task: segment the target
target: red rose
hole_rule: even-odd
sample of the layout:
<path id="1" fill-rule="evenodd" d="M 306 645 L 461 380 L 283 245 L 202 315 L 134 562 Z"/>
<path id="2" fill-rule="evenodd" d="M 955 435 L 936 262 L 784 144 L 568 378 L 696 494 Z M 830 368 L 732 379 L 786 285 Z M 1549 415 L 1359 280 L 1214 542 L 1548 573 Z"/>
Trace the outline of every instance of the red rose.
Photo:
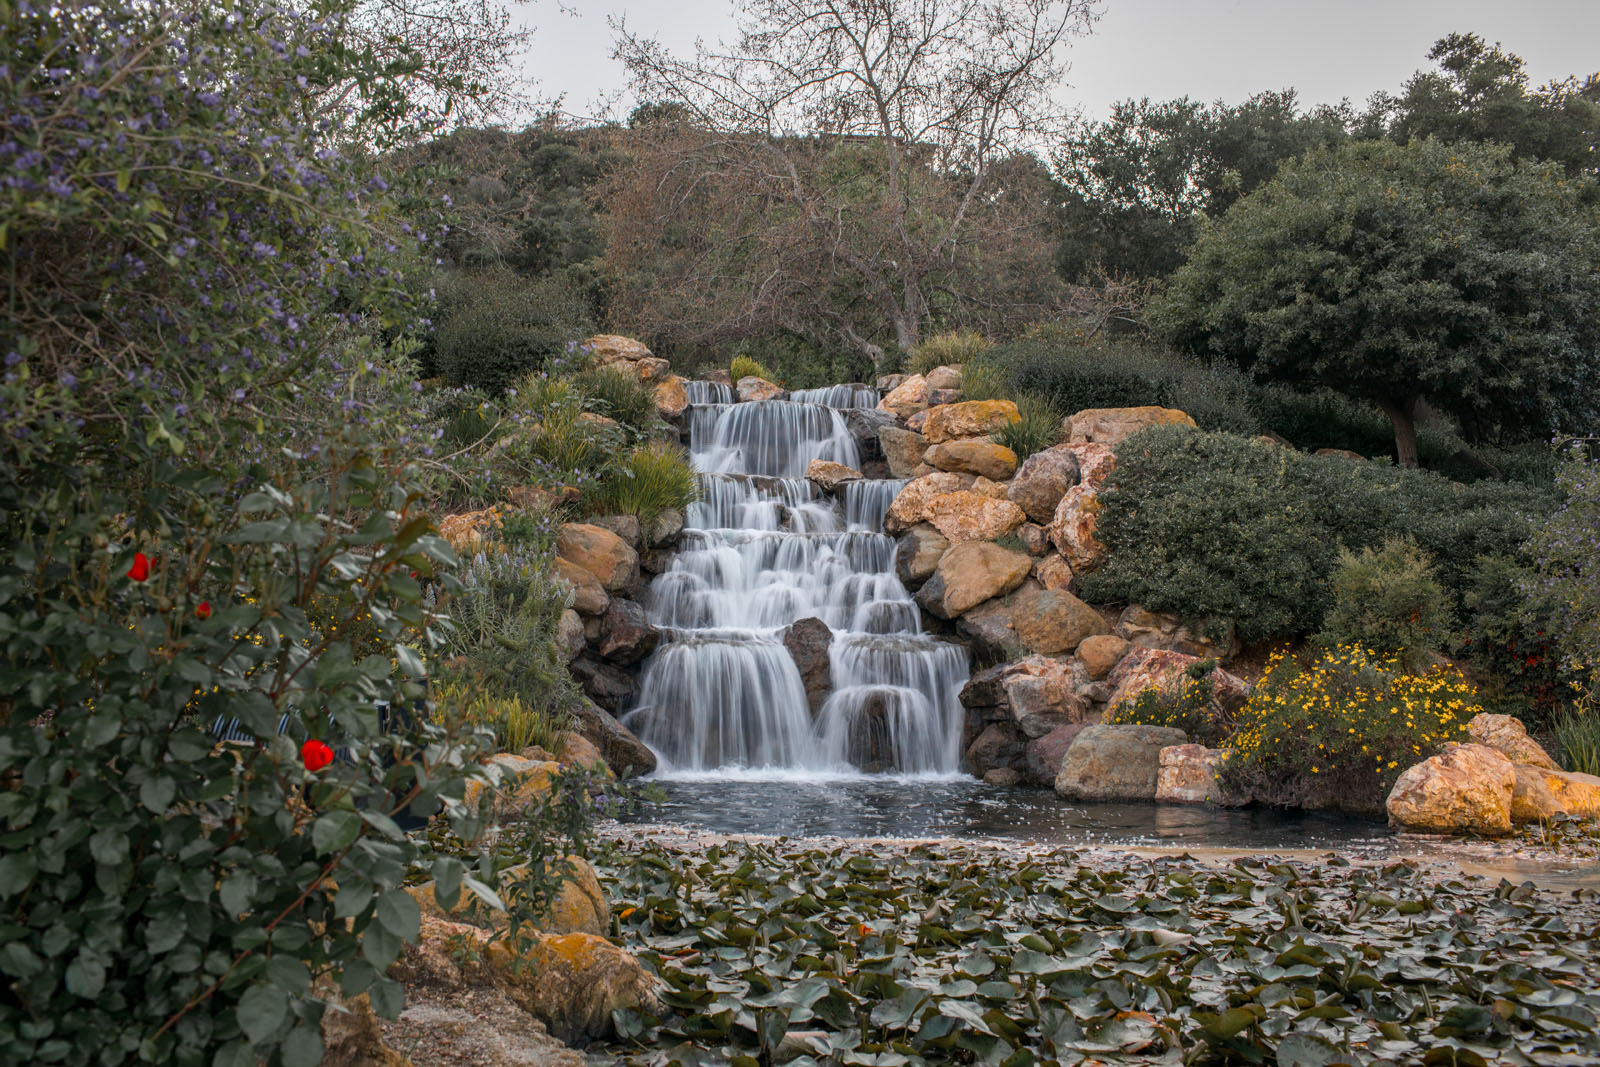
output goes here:
<path id="1" fill-rule="evenodd" d="M 208 619 L 211 615 L 211 607 L 208 601 L 202 601 L 195 609 L 195 614 L 199 619 L 204 620 Z"/>
<path id="2" fill-rule="evenodd" d="M 148 579 L 150 570 L 148 557 L 142 552 L 136 552 L 131 566 L 127 573 L 127 577 L 136 582 L 143 582 Z"/>
<path id="3" fill-rule="evenodd" d="M 334 754 L 331 748 L 321 740 L 309 739 L 303 745 L 301 751 L 302 760 L 307 769 L 313 773 L 319 771 L 329 765 L 333 760 Z"/>

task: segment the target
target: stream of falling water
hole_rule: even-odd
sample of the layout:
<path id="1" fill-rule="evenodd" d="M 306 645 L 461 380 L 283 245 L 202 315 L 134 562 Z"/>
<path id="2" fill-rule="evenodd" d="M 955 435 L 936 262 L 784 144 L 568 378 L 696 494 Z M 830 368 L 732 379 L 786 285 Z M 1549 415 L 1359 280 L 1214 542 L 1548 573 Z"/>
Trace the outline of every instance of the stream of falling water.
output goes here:
<path id="1" fill-rule="evenodd" d="M 702 498 L 689 509 L 682 543 L 668 570 L 653 580 L 649 598 L 651 621 L 663 630 L 661 643 L 644 667 L 638 704 L 623 720 L 658 755 L 660 776 L 824 779 L 876 773 L 945 777 L 959 772 L 962 709 L 957 696 L 969 673 L 965 649 L 923 634 L 915 604 L 894 573 L 895 543 L 881 531 L 883 516 L 903 482 L 884 479 L 846 483 L 836 500 L 803 477 L 809 461 L 821 458 L 860 468 L 860 458 L 841 409 L 876 405 L 875 391 L 851 385 L 795 392 L 789 400 L 735 403 L 727 386 L 695 381 L 689 389 L 690 452 L 701 479 Z M 813 716 L 799 670 L 782 641 L 788 626 L 815 617 L 830 627 L 830 695 Z"/>

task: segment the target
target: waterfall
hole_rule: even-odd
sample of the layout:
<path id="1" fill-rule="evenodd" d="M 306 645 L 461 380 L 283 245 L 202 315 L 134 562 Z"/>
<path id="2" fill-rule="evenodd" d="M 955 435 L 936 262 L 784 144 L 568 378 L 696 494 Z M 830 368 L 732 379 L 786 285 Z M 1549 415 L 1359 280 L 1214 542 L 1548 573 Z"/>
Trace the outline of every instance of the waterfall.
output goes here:
<path id="1" fill-rule="evenodd" d="M 734 403 L 727 386 L 691 381 L 687 422 L 691 455 L 700 474 L 701 498 L 689 509 L 679 551 L 650 587 L 647 607 L 664 640 L 643 667 L 639 701 L 623 720 L 658 755 L 662 775 L 821 777 L 873 773 L 946 776 L 959 771 L 962 710 L 957 696 L 969 673 L 964 649 L 923 634 L 915 602 L 894 574 L 895 543 L 882 532 L 882 518 L 904 481 L 874 478 L 844 484 L 833 498 L 802 476 L 812 458 L 860 467 L 860 455 L 840 409 L 875 405 L 874 390 L 850 385 L 794 392 L 786 401 Z M 790 623 L 817 617 L 833 632 L 828 654 L 830 694 L 813 715 L 800 672 L 782 640 Z"/>

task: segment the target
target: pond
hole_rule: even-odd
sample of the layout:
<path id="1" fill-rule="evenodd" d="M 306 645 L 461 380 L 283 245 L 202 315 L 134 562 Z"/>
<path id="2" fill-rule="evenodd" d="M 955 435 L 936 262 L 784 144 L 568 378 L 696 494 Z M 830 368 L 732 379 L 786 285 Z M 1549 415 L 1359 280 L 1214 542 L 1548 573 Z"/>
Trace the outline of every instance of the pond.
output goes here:
<path id="1" fill-rule="evenodd" d="M 1170 846 L 1248 850 L 1337 848 L 1343 851 L 1378 851 L 1395 836 L 1383 824 L 1324 813 L 1124 803 L 1087 804 L 1065 801 L 1046 790 L 993 786 L 964 775 L 931 776 L 752 774 L 727 771 L 704 775 L 676 775 L 649 782 L 661 799 L 646 802 L 623 821 L 638 824 L 661 824 L 720 834 L 893 839 L 992 838 L 1071 846 L 1111 845 Z"/>

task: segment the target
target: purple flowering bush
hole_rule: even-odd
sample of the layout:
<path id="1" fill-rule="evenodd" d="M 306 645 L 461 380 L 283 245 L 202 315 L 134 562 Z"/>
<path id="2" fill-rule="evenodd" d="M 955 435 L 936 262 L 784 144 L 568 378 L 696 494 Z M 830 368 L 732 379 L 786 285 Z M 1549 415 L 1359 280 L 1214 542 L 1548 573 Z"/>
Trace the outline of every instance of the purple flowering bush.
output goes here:
<path id="1" fill-rule="evenodd" d="M 318 1025 L 332 995 L 368 993 L 379 1012 L 397 1013 L 403 993 L 385 970 L 419 926 L 418 906 L 400 885 L 419 866 L 447 905 L 493 872 L 402 833 L 396 818 L 442 812 L 464 841 L 474 837 L 478 816 L 460 801 L 486 735 L 412 714 L 447 623 L 424 590 L 452 592 L 456 559 L 428 517 L 435 432 L 411 416 L 413 384 L 385 339 L 412 326 L 438 222 L 416 190 L 378 177 L 366 146 L 392 141 L 408 109 L 375 110 L 374 100 L 404 100 L 404 77 L 349 45 L 341 0 L 302 9 L 268 0 L 161 0 L 140 4 L 0 3 L 0 238 L 8 266 L 0 342 L 0 520 L 8 550 L 0 566 L 0 1063 L 317 1064 L 323 1055 Z M 209 728 L 220 719 L 255 741 L 217 743 Z M 338 89 L 365 84 L 359 115 L 344 110 Z"/>

